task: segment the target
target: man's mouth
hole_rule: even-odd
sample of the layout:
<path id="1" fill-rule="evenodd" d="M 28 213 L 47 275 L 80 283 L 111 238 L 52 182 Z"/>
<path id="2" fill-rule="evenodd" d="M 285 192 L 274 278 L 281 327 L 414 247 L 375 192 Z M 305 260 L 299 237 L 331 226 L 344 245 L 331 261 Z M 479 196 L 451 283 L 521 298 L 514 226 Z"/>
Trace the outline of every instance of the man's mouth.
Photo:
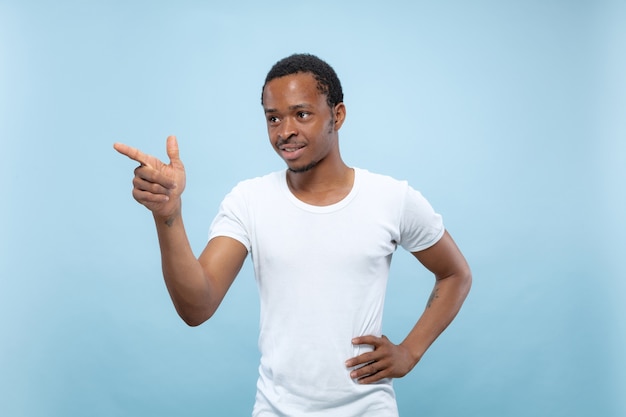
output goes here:
<path id="1" fill-rule="evenodd" d="M 276 145 L 280 150 L 296 150 L 305 146 L 303 143 L 296 141 L 291 138 L 289 139 L 283 140 L 279 140 Z"/>
<path id="2" fill-rule="evenodd" d="M 305 144 L 293 143 L 289 143 L 285 144 L 278 144 L 278 148 L 283 157 L 287 159 L 293 159 L 298 157 L 301 153 L 300 151 L 305 148 Z"/>
<path id="3" fill-rule="evenodd" d="M 295 146 L 291 145 L 293 146 L 286 146 L 280 147 L 280 151 L 281 150 L 285 152 L 294 152 L 303 147 L 304 147 L 303 145 L 299 146 Z"/>

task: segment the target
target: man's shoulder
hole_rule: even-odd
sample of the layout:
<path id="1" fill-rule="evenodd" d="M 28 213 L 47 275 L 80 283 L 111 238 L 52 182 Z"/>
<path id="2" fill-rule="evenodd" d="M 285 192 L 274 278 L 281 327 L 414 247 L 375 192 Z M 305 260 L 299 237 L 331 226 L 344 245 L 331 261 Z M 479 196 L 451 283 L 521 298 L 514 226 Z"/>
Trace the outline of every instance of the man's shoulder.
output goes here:
<path id="1" fill-rule="evenodd" d="M 247 193 L 254 192 L 266 192 L 272 188 L 280 184 L 281 178 L 284 178 L 284 171 L 275 171 L 262 175 L 242 180 L 235 185 L 232 192 L 243 192 Z"/>
<path id="2" fill-rule="evenodd" d="M 385 188 L 391 187 L 394 188 L 399 187 L 397 188 L 403 189 L 407 187 L 408 183 L 406 180 L 401 180 L 386 174 L 384 174 L 368 171 L 370 170 L 354 167 L 357 172 L 363 185 L 367 187 L 374 187 L 379 186 Z"/>

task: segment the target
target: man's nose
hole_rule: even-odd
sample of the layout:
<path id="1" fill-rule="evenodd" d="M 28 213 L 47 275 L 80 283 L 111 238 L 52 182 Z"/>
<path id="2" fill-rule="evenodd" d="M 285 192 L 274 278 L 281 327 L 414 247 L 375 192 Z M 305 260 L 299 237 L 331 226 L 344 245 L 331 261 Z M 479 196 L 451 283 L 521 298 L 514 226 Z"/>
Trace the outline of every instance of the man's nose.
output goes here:
<path id="1" fill-rule="evenodd" d="M 279 136 L 280 139 L 285 140 L 293 136 L 297 136 L 298 132 L 297 125 L 295 121 L 291 118 L 285 118 L 280 125 Z"/>

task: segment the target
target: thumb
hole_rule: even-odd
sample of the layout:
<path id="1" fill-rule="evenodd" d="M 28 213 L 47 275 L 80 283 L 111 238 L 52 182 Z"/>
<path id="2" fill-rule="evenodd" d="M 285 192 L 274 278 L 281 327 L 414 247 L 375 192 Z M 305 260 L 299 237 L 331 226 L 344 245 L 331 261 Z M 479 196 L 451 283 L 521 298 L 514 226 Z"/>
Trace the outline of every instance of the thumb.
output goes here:
<path id="1" fill-rule="evenodd" d="M 180 160 L 178 143 L 176 138 L 177 137 L 172 135 L 167 138 L 166 147 L 167 154 L 170 160 L 170 163 L 175 162 L 179 162 Z"/>

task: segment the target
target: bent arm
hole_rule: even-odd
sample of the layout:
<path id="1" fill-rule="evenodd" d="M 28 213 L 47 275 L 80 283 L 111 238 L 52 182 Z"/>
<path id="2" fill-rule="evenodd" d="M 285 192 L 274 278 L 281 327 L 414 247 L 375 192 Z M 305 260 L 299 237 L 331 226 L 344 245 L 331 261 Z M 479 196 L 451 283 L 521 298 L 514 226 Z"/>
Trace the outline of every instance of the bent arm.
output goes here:
<path id="1" fill-rule="evenodd" d="M 178 143 L 174 135 L 167 138 L 166 150 L 171 163 L 165 164 L 156 158 L 128 145 L 117 143 L 113 146 L 117 151 L 140 164 L 134 171 L 133 188 L 133 197 L 152 212 L 155 222 L 161 251 L 163 275 L 171 298 L 180 317 L 189 325 L 196 326 L 210 318 L 221 302 L 240 269 L 247 254 L 247 250 L 241 243 L 229 238 L 218 238 L 211 240 L 198 260 L 195 256 L 189 244 L 182 218 L 181 198 L 186 182 L 185 170 L 179 155 Z"/>
<path id="2" fill-rule="evenodd" d="M 169 293 L 173 303 L 180 317 L 190 326 L 196 326 L 207 320 L 214 314 L 240 270 L 247 255 L 247 249 L 239 242 L 233 239 L 225 237 L 218 237 L 213 239 L 208 243 L 200 257 L 197 260 L 190 246 L 183 224 L 182 217 L 178 216 L 166 218 L 154 217 L 161 251 L 163 275 Z"/>
<path id="3" fill-rule="evenodd" d="M 412 253 L 428 270 L 434 273 L 435 277 L 434 287 L 423 313 L 401 345 L 408 349 L 416 365 L 429 347 L 448 326 L 458 313 L 470 289 L 472 280 L 470 268 L 461 252 L 450 235 L 446 231 L 441 239 L 433 246 L 425 250 Z"/>
<path id="4" fill-rule="evenodd" d="M 449 234 L 445 232 L 443 237 L 433 246 L 425 250 L 412 253 L 425 267 L 434 273 L 436 279 L 434 288 L 425 310 L 404 341 L 398 345 L 393 344 L 387 337 L 370 335 L 360 336 L 353 339 L 352 343 L 356 345 L 364 344 L 373 346 L 374 350 L 345 361 L 348 368 L 355 368 L 350 371 L 350 377 L 363 384 L 375 383 L 384 378 L 396 378 L 406 376 L 420 360 L 428 348 L 452 321 L 460 309 L 469 291 L 471 284 L 471 273 L 466 261 Z"/>

